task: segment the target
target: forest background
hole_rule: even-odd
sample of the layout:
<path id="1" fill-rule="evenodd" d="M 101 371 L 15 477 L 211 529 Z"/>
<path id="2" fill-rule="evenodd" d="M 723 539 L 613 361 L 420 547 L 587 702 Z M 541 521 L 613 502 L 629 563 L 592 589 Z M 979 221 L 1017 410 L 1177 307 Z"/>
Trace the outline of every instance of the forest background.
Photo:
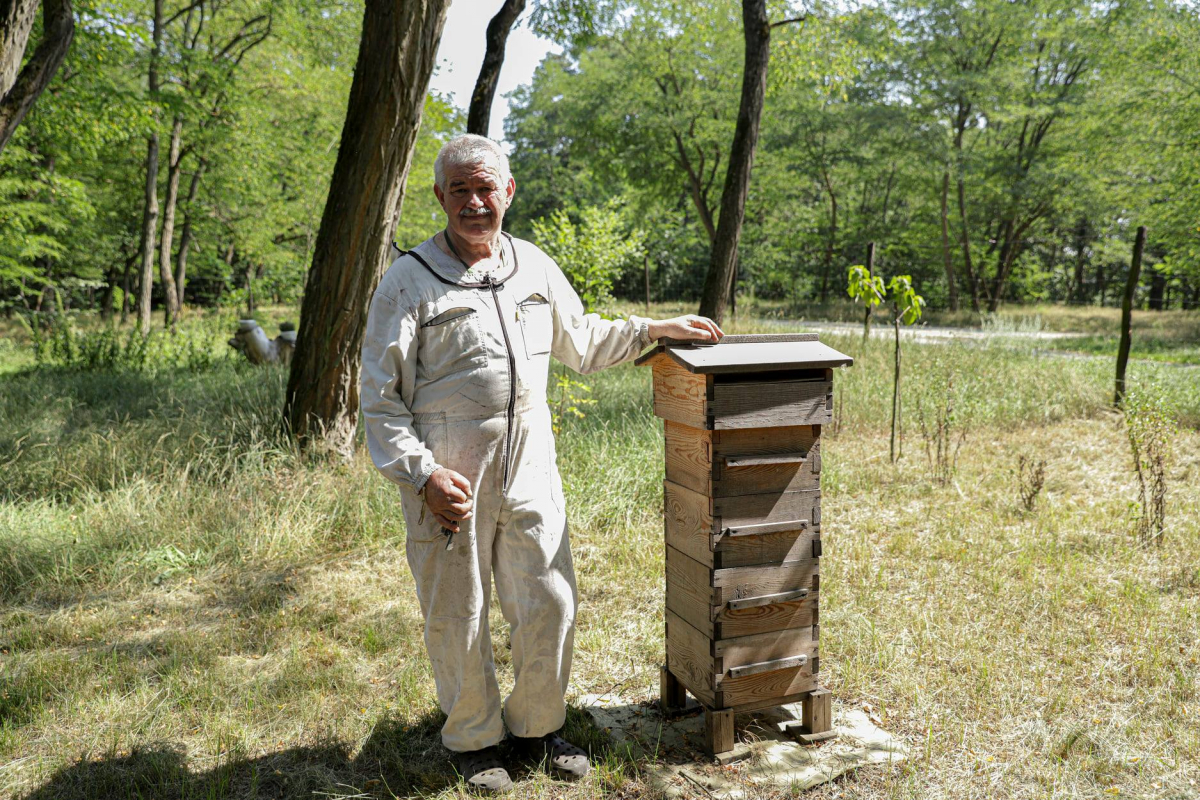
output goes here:
<path id="1" fill-rule="evenodd" d="M 1176 3 L 984 2 L 968 4 L 934 1 L 773 6 L 772 18 L 806 17 L 774 30 L 767 99 L 739 254 L 738 293 L 796 309 L 842 297 L 846 266 L 864 262 L 867 242 L 877 242 L 876 271 L 911 274 L 933 308 L 993 311 L 1003 302 L 1119 303 L 1137 225 L 1150 228 L 1139 305 L 1154 309 L 1200 305 L 1200 15 L 1195 8 Z M 302 292 L 337 150 L 362 20 L 361 3 L 230 0 L 165 5 L 155 89 L 148 88 L 153 3 L 86 0 L 75 5 L 76 34 L 66 61 L 0 157 L 0 306 L 5 312 L 93 308 L 124 319 L 136 309 L 149 135 L 161 139 L 155 304 L 164 298 L 161 280 L 168 275 L 188 306 L 294 304 Z M 682 301 L 698 299 L 716 230 L 722 176 L 736 118 L 743 47 L 739 5 L 641 0 L 605 5 L 588 18 L 539 16 L 539 31 L 565 47 L 542 62 L 530 85 L 515 91 L 505 129 L 519 188 L 506 227 L 538 242 L 573 228 L 644 245 L 624 250 L 614 293 L 627 299 Z M 429 94 L 396 240 L 411 247 L 441 226 L 431 184 L 432 160 L 442 141 L 465 128 L 466 116 L 443 95 Z"/>

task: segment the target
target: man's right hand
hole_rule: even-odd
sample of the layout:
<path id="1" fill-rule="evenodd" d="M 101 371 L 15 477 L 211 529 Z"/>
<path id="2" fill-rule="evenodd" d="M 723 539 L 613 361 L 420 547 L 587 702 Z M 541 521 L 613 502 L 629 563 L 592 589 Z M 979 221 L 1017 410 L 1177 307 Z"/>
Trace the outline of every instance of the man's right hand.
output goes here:
<path id="1" fill-rule="evenodd" d="M 471 517 L 473 505 L 470 483 L 464 476 L 443 466 L 430 475 L 424 487 L 425 502 L 441 527 L 459 533 L 459 523 Z"/>

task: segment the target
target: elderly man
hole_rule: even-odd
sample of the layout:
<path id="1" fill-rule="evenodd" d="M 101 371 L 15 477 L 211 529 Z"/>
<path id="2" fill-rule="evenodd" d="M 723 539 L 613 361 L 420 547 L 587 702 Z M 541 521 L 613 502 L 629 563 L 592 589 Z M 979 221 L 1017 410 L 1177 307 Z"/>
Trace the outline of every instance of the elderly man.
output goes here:
<path id="1" fill-rule="evenodd" d="M 446 228 L 408 253 L 398 252 L 373 296 L 362 354 L 362 405 L 370 454 L 377 469 L 399 486 L 407 528 L 406 553 L 416 584 L 439 702 L 447 717 L 441 737 L 470 786 L 484 791 L 505 791 L 512 786 L 495 747 L 504 737 L 504 722 L 520 747 L 543 759 L 562 777 L 580 777 L 588 771 L 587 755 L 556 734 L 564 723 L 577 597 L 546 390 L 550 354 L 578 372 L 588 373 L 629 360 L 659 337 L 717 341 L 723 334 L 713 321 L 693 315 L 660 321 L 636 317 L 612 322 L 588 313 L 555 262 L 533 244 L 502 232 L 502 222 L 516 190 L 505 155 L 496 142 L 465 134 L 448 142 L 436 158 L 434 191 L 446 214 Z M 502 712 L 487 621 L 493 574 L 503 614 L 510 626 L 514 684 Z"/>

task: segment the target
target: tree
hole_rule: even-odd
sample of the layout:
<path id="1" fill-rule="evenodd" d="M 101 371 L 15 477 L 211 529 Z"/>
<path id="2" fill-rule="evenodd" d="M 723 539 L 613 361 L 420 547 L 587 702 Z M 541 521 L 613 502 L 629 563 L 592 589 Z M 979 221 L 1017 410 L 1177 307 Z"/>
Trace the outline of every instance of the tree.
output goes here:
<path id="1" fill-rule="evenodd" d="M 39 96 L 51 81 L 66 55 L 74 35 L 74 18 L 70 0 L 46 0 L 42 3 L 43 13 L 42 39 L 27 62 L 22 65 L 38 7 L 38 0 L 3 0 L 0 4 L 0 153 L 4 149 L 15 130 Z"/>
<path id="2" fill-rule="evenodd" d="M 745 53 L 741 99 L 721 200 L 720 218 L 713 244 L 713 253 L 700 304 L 700 313 L 720 323 L 730 296 L 755 151 L 757 147 L 762 112 L 765 101 L 770 44 L 771 23 L 768 18 L 765 0 L 743 0 L 743 18 Z"/>
<path id="3" fill-rule="evenodd" d="M 484 58 L 471 99 L 468 116 L 467 132 L 487 137 L 492 105 L 504 57 L 507 39 L 510 31 L 526 4 L 526 0 L 504 0 L 500 9 L 487 26 Z"/>
<path id="4" fill-rule="evenodd" d="M 855 265 L 849 268 L 847 291 L 848 295 L 857 303 L 861 303 L 865 307 L 863 340 L 865 344 L 869 337 L 871 316 L 874 308 L 882 303 L 886 294 L 882 277 L 872 274 L 870 266 Z M 873 264 L 873 254 L 874 246 L 872 242 L 868 259 L 868 265 Z"/>
<path id="5" fill-rule="evenodd" d="M 900 324 L 911 325 L 921 318 L 925 303 L 924 298 L 915 292 L 910 275 L 900 275 L 892 278 L 887 287 L 892 296 L 894 335 L 894 380 L 891 423 L 890 459 L 893 464 L 900 454 L 898 447 L 898 436 L 902 413 L 900 389 L 901 375 L 901 355 Z"/>
<path id="6" fill-rule="evenodd" d="M 289 377 L 285 413 L 293 433 L 303 446 L 321 445 L 345 457 L 352 456 L 358 413 L 358 379 L 361 345 L 369 299 L 380 278 L 398 219 L 413 149 L 419 129 L 427 88 L 446 14 L 447 0 L 366 0 L 360 45 L 339 150 L 305 288 L 296 348 Z"/>

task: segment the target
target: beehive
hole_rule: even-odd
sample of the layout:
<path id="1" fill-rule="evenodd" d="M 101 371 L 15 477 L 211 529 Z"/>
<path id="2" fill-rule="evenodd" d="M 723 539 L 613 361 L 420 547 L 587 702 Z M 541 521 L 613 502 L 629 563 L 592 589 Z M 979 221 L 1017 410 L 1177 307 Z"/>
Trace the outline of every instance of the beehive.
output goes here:
<path id="1" fill-rule="evenodd" d="M 653 367 L 654 413 L 664 420 L 666 475 L 664 487 L 666 560 L 666 663 L 662 671 L 662 705 L 667 712 L 683 709 L 688 691 L 705 707 L 707 748 L 715 755 L 734 749 L 734 713 L 802 701 L 803 717 L 798 734 L 811 742 L 828 736 L 831 728 L 829 693 L 819 686 L 819 559 L 821 555 L 820 442 L 822 427 L 832 421 L 832 369 L 853 363 L 851 358 L 820 343 L 815 334 L 727 336 L 716 346 L 666 340 L 636 362 Z"/>

